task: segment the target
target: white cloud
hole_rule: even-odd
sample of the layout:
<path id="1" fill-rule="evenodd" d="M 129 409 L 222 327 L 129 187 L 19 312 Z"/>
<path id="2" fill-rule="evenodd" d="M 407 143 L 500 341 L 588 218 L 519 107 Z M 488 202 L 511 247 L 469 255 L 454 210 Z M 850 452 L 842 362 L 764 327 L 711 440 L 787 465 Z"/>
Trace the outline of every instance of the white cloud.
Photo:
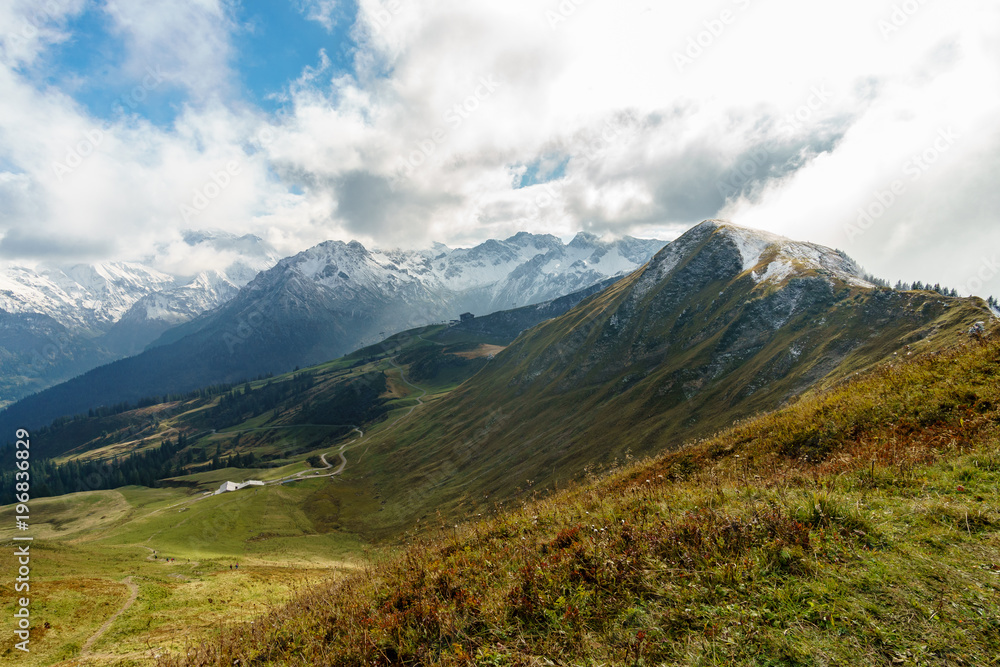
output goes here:
<path id="1" fill-rule="evenodd" d="M 234 56 L 228 36 L 235 25 L 224 0 L 106 0 L 104 10 L 112 21 L 114 30 L 125 39 L 127 51 L 125 73 L 137 81 L 143 79 L 150 70 L 160 73 L 170 84 L 188 91 L 198 100 L 227 95 L 236 80 L 230 64 Z"/>
<path id="2" fill-rule="evenodd" d="M 33 64 L 40 53 L 49 46 L 65 41 L 69 36 L 65 28 L 66 21 L 83 11 L 87 0 L 50 0 L 44 3 L 30 0 L 10 0 L 0 5 L 0 44 L 2 44 L 2 62 L 9 66 L 29 66 Z"/>
<path id="3" fill-rule="evenodd" d="M 382 245 L 417 244 L 433 239 L 465 244 L 526 229 L 568 236 L 580 230 L 669 236 L 707 216 L 729 215 L 739 222 L 846 249 L 874 272 L 895 278 L 942 281 L 960 287 L 977 273 L 982 244 L 1000 241 L 995 230 L 996 196 L 988 175 L 996 173 L 1000 132 L 1000 7 L 972 0 L 922 4 L 914 15 L 894 15 L 894 0 L 849 0 L 834 4 L 725 0 L 705 6 L 684 2 L 512 0 L 470 3 L 458 0 L 361 0 L 354 34 L 359 43 L 354 75 L 337 74 L 325 56 L 288 87 L 286 112 L 270 119 L 235 102 L 228 88 L 236 58 L 227 36 L 234 29 L 225 6 L 214 1 L 148 4 L 130 0 L 108 9 L 128 40 L 135 77 L 152 61 L 191 91 L 193 101 L 170 130 L 134 119 L 110 126 L 98 151 L 66 180 L 52 179 L 51 166 L 94 124 L 68 97 L 32 85 L 10 68 L 0 73 L 0 152 L 13 167 L 0 188 L 17 194 L 15 211 L 0 220 L 9 229 L 31 211 L 41 229 L 74 228 L 113 240 L 115 253 L 168 237 L 172 230 L 201 226 L 257 233 L 288 253 L 324 239 L 353 237 Z M 845 232 L 879 190 L 906 176 L 906 161 L 933 146 L 937 133 L 950 127 L 961 136 L 862 236 Z M 192 220 L 183 220 L 177 209 L 235 159 L 241 173 Z M 565 165 L 565 174 L 551 183 L 516 189 L 523 167 L 539 160 Z M 332 2 L 299 3 L 305 15 L 326 25 L 340 8 Z M 1000 293 L 1000 276 L 980 289 Z"/>
<path id="4" fill-rule="evenodd" d="M 336 11 L 339 4 L 336 0 L 296 0 L 298 10 L 309 20 L 315 21 L 323 26 L 328 32 L 332 31 L 337 21 Z"/>

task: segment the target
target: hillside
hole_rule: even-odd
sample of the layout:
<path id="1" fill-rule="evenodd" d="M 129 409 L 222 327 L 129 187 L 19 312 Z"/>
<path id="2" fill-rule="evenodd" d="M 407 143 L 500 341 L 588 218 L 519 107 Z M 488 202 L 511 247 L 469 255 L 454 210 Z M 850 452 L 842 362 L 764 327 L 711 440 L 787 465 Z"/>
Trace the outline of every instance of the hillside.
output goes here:
<path id="1" fill-rule="evenodd" d="M 679 450 L 622 467 L 612 474 L 465 526 L 440 525 L 438 539 L 414 541 L 405 554 L 366 568 L 365 572 L 311 591 L 248 624 L 226 628 L 220 638 L 160 660 L 161 665 L 305 664 L 314 665 L 409 664 L 436 665 L 614 664 L 807 665 L 990 665 L 1000 651 L 1000 345 L 995 334 L 954 348 L 901 359 Z"/>
<path id="2" fill-rule="evenodd" d="M 73 332 L 48 315 L 33 313 L 10 313 L 0 310 L 0 408 L 23 396 L 36 392 L 55 382 L 65 381 L 113 358 L 111 354 L 86 337 Z"/>
<path id="3" fill-rule="evenodd" d="M 775 408 L 809 388 L 827 385 L 893 355 L 946 344 L 979 320 L 992 318 L 982 300 L 950 298 L 934 293 L 882 289 L 865 282 L 858 267 L 839 252 L 709 220 L 665 247 L 648 265 L 564 314 L 523 333 L 480 373 L 389 437 L 373 439 L 366 471 L 378 486 L 389 488 L 389 504 L 399 509 L 382 515 L 365 530 L 393 532 L 411 527 L 416 519 L 439 512 L 481 511 L 495 500 L 578 478 L 587 468 L 606 467 L 623 457 L 674 449 L 690 438 L 709 435 L 741 418 Z"/>
<path id="4" fill-rule="evenodd" d="M 159 403 L 66 420 L 32 433 L 33 606 L 36 623 L 28 665 L 51 665 L 65 659 L 83 663 L 144 664 L 161 651 L 181 649 L 186 641 L 207 636 L 222 622 L 245 619 L 307 586 L 351 570 L 391 548 L 372 544 L 350 528 L 383 511 L 385 502 L 355 470 L 370 439 L 405 424 L 422 402 L 436 402 L 489 362 L 489 354 L 529 325 L 566 310 L 586 296 L 586 292 L 544 305 L 485 317 L 453 327 L 436 326 L 404 332 L 373 346 L 320 366 L 232 387 L 215 386 Z M 265 485 L 212 496 L 224 481 L 262 480 Z M 137 589 L 137 600 L 102 634 L 100 628 L 128 603 L 129 587 Z M 0 539 L 10 541 L 14 505 L 0 509 L 6 518 Z M 4 489 L 12 486 L 10 472 L 2 475 Z M 13 549 L 0 556 L 6 568 Z M 59 497 L 41 498 L 46 487 Z"/>

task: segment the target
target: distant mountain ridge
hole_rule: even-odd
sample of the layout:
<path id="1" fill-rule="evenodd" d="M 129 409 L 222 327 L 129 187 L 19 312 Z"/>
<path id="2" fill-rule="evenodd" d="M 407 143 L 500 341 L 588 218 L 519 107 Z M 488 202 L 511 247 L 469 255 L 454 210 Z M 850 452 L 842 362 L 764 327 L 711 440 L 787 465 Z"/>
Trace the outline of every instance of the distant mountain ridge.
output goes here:
<path id="1" fill-rule="evenodd" d="M 171 344 L 195 333 L 213 331 L 220 337 L 232 336 L 245 323 L 267 319 L 300 320 L 306 329 L 317 326 L 335 334 L 305 343 L 311 351 L 297 353 L 284 349 L 275 351 L 279 367 L 319 362 L 370 344 L 386 334 L 456 317 L 466 311 L 481 315 L 547 301 L 585 289 L 608 278 L 629 273 L 648 261 L 666 242 L 656 240 L 642 240 L 629 237 L 607 242 L 582 232 L 566 245 L 554 236 L 520 233 L 502 241 L 490 240 L 471 248 L 452 249 L 439 243 L 429 250 L 412 251 L 368 249 L 359 242 L 327 241 L 286 259 L 270 270 L 262 273 L 222 309 L 169 331 L 153 345 Z M 257 333 L 239 338 L 239 344 L 257 344 L 259 337 Z M 296 357 L 294 363 L 283 357 Z"/>
<path id="2" fill-rule="evenodd" d="M 186 391 L 213 383 L 236 381 L 270 372 L 277 373 L 339 357 L 396 332 L 457 317 L 466 311 L 482 314 L 555 299 L 639 268 L 664 245 L 663 241 L 624 238 L 606 242 L 588 234 L 579 234 L 567 245 L 554 236 L 521 233 L 502 241 L 491 240 L 472 248 L 452 249 L 442 245 L 423 251 L 369 250 L 358 242 L 329 241 L 285 259 L 261 273 L 220 306 L 166 331 L 141 354 L 98 368 L 70 382 L 28 398 L 12 408 L 10 414 L 30 415 L 30 423 L 39 423 L 101 405 L 137 400 L 147 396 Z M 137 302 L 148 313 L 163 295 Z"/>
<path id="3" fill-rule="evenodd" d="M 15 265 L 0 272 L 0 312 L 11 315 L 6 320 L 8 327 L 0 330 L 0 406 L 108 362 L 137 353 L 166 330 L 225 303 L 261 271 L 271 267 L 279 260 L 273 248 L 256 236 L 207 231 L 185 233 L 183 249 L 207 254 L 227 261 L 222 269 L 201 272 L 195 276 L 167 274 L 148 265 L 157 261 L 154 256 L 138 262 L 114 262 L 90 265 L 30 268 Z"/>
<path id="4" fill-rule="evenodd" d="M 76 265 L 64 268 L 47 268 L 36 271 L 25 267 L 12 267 L 0 275 L 0 309 L 10 313 L 37 313 L 49 316 L 68 328 L 99 334 L 121 317 L 137 299 L 176 286 L 176 278 L 139 263 L 131 262 L 111 262 L 94 265 Z"/>

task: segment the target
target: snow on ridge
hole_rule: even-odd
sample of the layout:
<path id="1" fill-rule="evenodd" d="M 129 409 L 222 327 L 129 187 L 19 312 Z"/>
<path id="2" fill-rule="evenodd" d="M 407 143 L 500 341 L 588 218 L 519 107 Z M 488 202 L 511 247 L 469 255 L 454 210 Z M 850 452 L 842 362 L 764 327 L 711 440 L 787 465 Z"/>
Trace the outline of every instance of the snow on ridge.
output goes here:
<path id="1" fill-rule="evenodd" d="M 756 269 L 769 251 L 774 251 L 774 256 L 762 272 L 755 271 L 751 274 L 756 283 L 780 283 L 802 269 L 812 269 L 835 277 L 854 286 L 873 288 L 874 284 L 864 279 L 855 263 L 840 252 L 812 243 L 795 241 L 773 233 L 739 226 L 725 221 L 707 221 L 716 229 L 724 232 L 735 244 L 741 255 L 744 271 Z"/>
<path id="2" fill-rule="evenodd" d="M 522 233 L 505 240 L 491 240 L 470 248 L 452 249 L 437 243 L 433 248 L 414 251 L 366 249 L 358 244 L 345 244 L 339 241 L 323 243 L 282 262 L 283 268 L 335 291 L 360 289 L 390 297 L 399 294 L 421 292 L 456 298 L 470 307 L 492 310 L 520 306 L 557 297 L 589 286 L 606 278 L 634 271 L 648 260 L 653 246 L 660 247 L 662 242 L 649 243 L 649 253 L 642 253 L 643 245 L 633 239 L 605 242 L 579 234 L 571 243 L 564 244 L 555 237 Z"/>
<path id="3" fill-rule="evenodd" d="M 567 244 L 552 236 L 521 233 L 504 240 L 492 240 L 471 248 L 450 248 L 440 243 L 419 251 L 367 249 L 358 242 L 328 241 L 281 260 L 251 248 L 228 267 L 191 276 L 170 276 L 142 263 L 114 262 L 37 270 L 14 266 L 0 272 L 0 308 L 12 312 L 40 312 L 72 328 L 100 331 L 124 318 L 130 323 L 144 320 L 181 321 L 222 304 L 248 284 L 257 290 L 279 273 L 292 274 L 352 298 L 361 290 L 391 298 L 414 299 L 419 294 L 455 297 L 484 309 L 524 305 L 587 287 L 597 281 L 638 269 L 652 255 L 638 238 L 604 242 L 583 234 Z M 185 238 L 189 245 L 213 241 L 203 234 Z M 267 271 L 277 264 L 280 268 L 275 275 Z"/>
<path id="4" fill-rule="evenodd" d="M 837 278 L 854 286 L 872 288 L 873 284 L 864 279 L 856 265 L 850 260 L 838 252 L 815 244 L 785 240 L 778 248 L 775 256 L 762 274 L 752 273 L 754 280 L 758 283 L 779 283 L 785 280 L 799 270 L 813 269 L 826 274 L 831 274 Z"/>
<path id="5" fill-rule="evenodd" d="M 719 230 L 724 232 L 729 239 L 733 241 L 740 253 L 743 263 L 743 271 L 751 270 L 759 264 L 764 253 L 774 245 L 783 245 L 790 242 L 784 237 L 768 232 L 739 226 L 728 223 L 717 224 Z"/>

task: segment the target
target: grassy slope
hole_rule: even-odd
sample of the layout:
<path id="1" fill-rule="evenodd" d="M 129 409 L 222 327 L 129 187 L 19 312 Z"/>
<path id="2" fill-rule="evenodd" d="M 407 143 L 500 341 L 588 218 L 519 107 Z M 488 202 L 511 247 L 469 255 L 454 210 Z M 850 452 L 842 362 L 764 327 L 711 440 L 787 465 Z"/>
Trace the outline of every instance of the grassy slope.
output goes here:
<path id="1" fill-rule="evenodd" d="M 32 501 L 32 650 L 29 656 L 15 656 L 10 644 L 0 649 L 0 662 L 17 657 L 20 665 L 49 665 L 78 656 L 83 643 L 125 602 L 128 592 L 121 579 L 130 574 L 140 590 L 139 599 L 93 648 L 102 665 L 122 659 L 147 664 L 152 652 L 181 647 L 188 641 L 216 630 L 221 622 L 250 617 L 312 584 L 358 567 L 364 546 L 354 536 L 337 530 L 331 518 L 376 511 L 349 486 L 336 481 L 312 480 L 290 485 L 243 491 L 194 502 L 183 490 L 130 487 Z M 16 568 L 12 538 L 13 510 L 8 506 L 0 511 L 0 542 L 6 545 L 0 554 L 0 568 L 12 573 Z M 3 610 L 13 612 L 13 582 L 2 584 Z M 236 561 L 242 566 L 237 572 L 228 568 Z M 148 560 L 155 548 L 159 561 Z"/>
<path id="2" fill-rule="evenodd" d="M 413 544 L 404 556 L 370 567 L 364 574 L 304 595 L 251 626 L 232 628 L 182 662 L 191 665 L 267 664 L 402 664 L 485 665 L 571 664 L 812 665 L 996 665 L 1000 649 L 1000 337 L 897 361 L 672 453 L 626 466 L 611 476 L 534 501 L 499 516 L 458 528 L 444 525 L 439 539 Z"/>
<path id="3" fill-rule="evenodd" d="M 521 336 L 482 371 L 441 402 L 386 439 L 376 438 L 370 447 L 369 478 L 390 489 L 390 508 L 375 521 L 356 528 L 379 538 L 440 511 L 453 515 L 483 511 L 494 499 L 515 497 L 533 485 L 547 486 L 576 478 L 587 466 L 607 467 L 628 454 L 641 455 L 678 447 L 688 438 L 709 435 L 739 419 L 777 406 L 809 385 L 834 382 L 913 344 L 916 350 L 949 344 L 972 323 L 985 317 L 982 305 L 970 300 L 946 299 L 926 293 L 847 291 L 821 312 L 803 312 L 744 362 L 735 362 L 714 380 L 686 376 L 691 369 L 707 369 L 719 358 L 720 340 L 736 329 L 723 323 L 742 309 L 738 290 L 703 315 L 721 321 L 707 326 L 701 318 L 657 320 L 649 303 L 635 339 L 608 343 L 608 321 L 629 294 L 638 273 L 585 302 L 566 315 L 546 322 Z M 649 352 L 645 358 L 627 359 L 632 350 L 656 341 L 674 341 L 688 336 L 691 346 Z M 691 303 L 706 303 L 725 286 L 713 283 L 691 298 Z M 602 356 L 622 364 L 610 373 Z M 700 340 L 703 331 L 716 331 L 712 337 Z"/>

